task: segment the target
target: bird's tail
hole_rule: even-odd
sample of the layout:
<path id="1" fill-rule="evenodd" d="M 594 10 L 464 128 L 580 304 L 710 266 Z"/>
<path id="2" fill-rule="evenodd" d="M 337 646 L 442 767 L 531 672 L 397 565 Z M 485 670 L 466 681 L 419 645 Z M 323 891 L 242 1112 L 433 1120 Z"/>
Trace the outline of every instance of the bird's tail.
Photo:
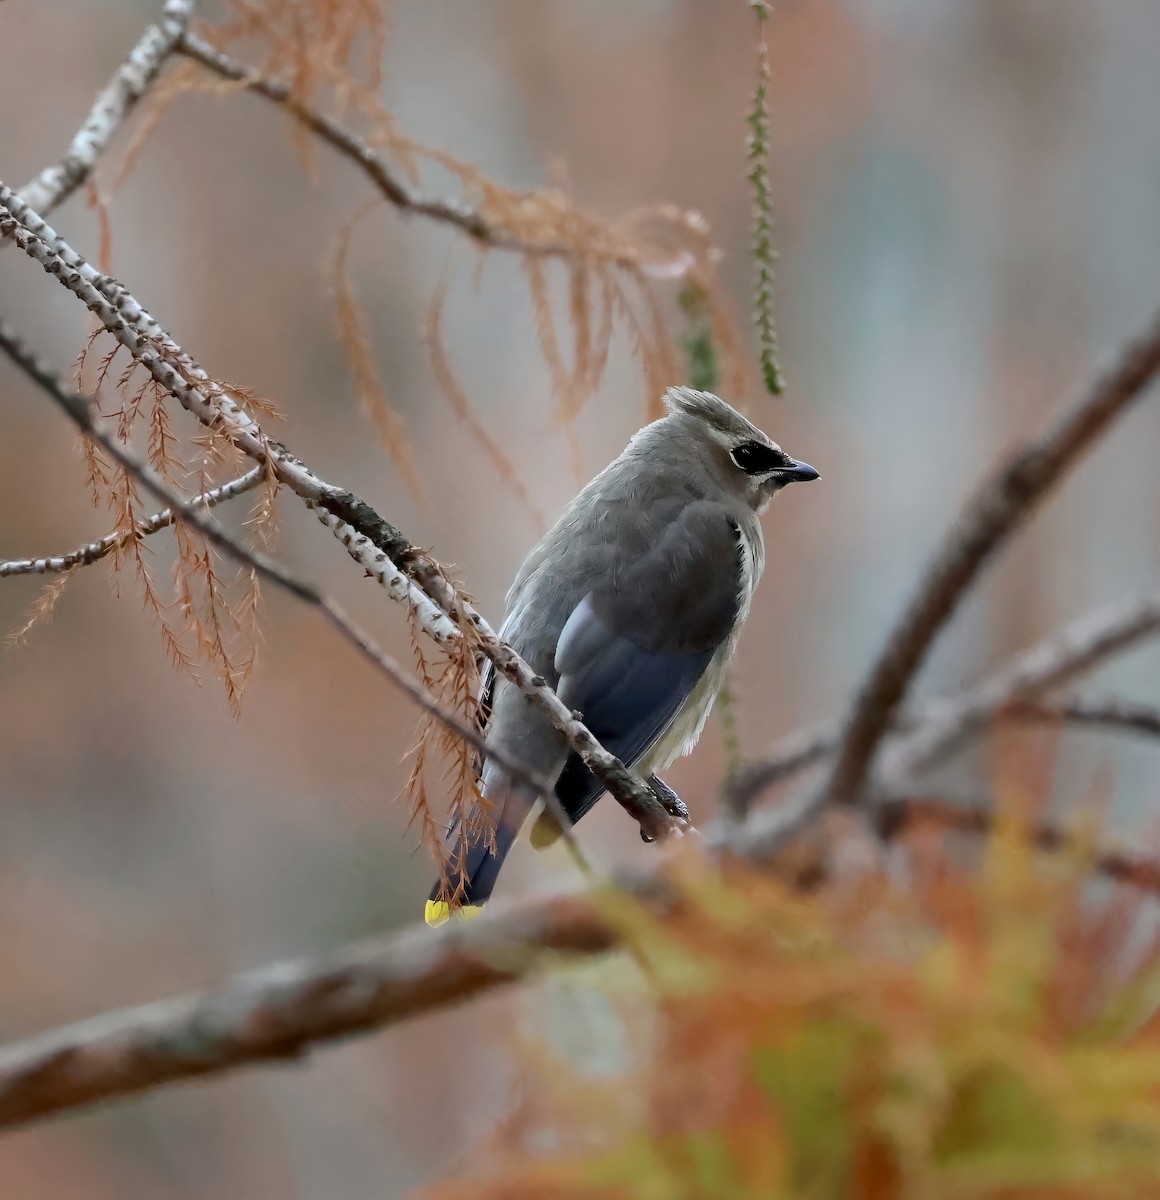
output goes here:
<path id="1" fill-rule="evenodd" d="M 427 925 L 441 925 L 453 915 L 469 918 L 479 915 L 494 889 L 502 865 L 519 831 L 519 822 L 501 820 L 497 824 L 492 837 L 485 829 L 477 832 L 467 850 L 451 868 L 448 879 L 436 882 L 426 903 L 425 918 Z M 448 895 L 456 898 L 454 902 L 447 900 Z M 454 827 L 450 836 L 457 836 Z"/>

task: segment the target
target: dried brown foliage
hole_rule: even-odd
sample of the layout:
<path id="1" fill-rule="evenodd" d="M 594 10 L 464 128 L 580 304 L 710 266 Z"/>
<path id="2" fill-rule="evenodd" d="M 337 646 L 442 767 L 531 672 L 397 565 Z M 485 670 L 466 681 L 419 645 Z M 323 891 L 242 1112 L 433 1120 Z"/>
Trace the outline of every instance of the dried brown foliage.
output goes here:
<path id="1" fill-rule="evenodd" d="M 388 33 L 387 6 L 384 0 L 229 0 L 227 18 L 212 30 L 214 40 L 224 46 L 240 42 L 260 48 L 260 73 L 283 78 L 289 85 L 292 98 L 300 104 L 324 104 L 340 116 L 355 114 L 365 117 L 389 145 L 393 120 L 381 102 L 382 64 Z M 311 139 L 302 131 L 298 136 L 298 146 L 308 161 L 312 150 Z"/>
<path id="2" fill-rule="evenodd" d="M 494 247 L 521 254 L 540 352 L 551 374 L 556 414 L 568 428 L 602 380 L 615 332 L 619 329 L 642 366 L 649 418 L 659 414 L 663 390 L 682 378 L 672 306 L 661 285 L 691 279 L 705 294 L 732 398 L 743 405 L 751 381 L 736 322 L 722 299 L 709 230 L 700 214 L 667 204 L 634 211 L 619 220 L 599 217 L 579 208 L 564 184 L 519 191 L 497 184 L 475 165 L 402 134 L 380 99 L 381 67 L 388 31 L 385 6 L 376 0 L 293 0 L 231 0 L 228 18 L 207 31 L 214 46 L 247 51 L 257 62 L 256 75 L 285 84 L 284 104 L 293 117 L 296 141 L 306 154 L 313 143 L 303 109 L 353 124 L 348 129 L 391 157 L 413 182 L 421 179 L 423 164 L 435 164 L 458 180 L 461 195 L 449 204 L 413 202 L 435 219 L 451 220 L 475 238 L 482 255 Z M 365 209 L 340 231 L 331 269 L 339 335 L 350 361 L 360 402 L 394 460 L 408 472 L 409 487 L 417 486 L 400 419 L 382 388 L 359 309 L 346 274 L 351 236 Z M 503 479 L 515 483 L 515 472 L 492 438 L 485 437 L 436 337 L 432 339 L 436 379 L 458 417 L 466 420 Z M 155 92 L 154 111 L 183 90 L 233 93 L 247 81 L 225 81 L 186 62 Z M 445 282 L 432 298 L 432 313 L 440 309 Z M 559 329 L 571 329 L 567 355 Z M 552 285 L 559 262 L 559 289 Z"/>
<path id="3" fill-rule="evenodd" d="M 9 645 L 15 647 L 23 644 L 31 632 L 38 626 L 49 622 L 56 605 L 63 591 L 73 574 L 71 570 L 61 574 L 44 586 L 27 611 L 22 623 L 5 635 L 5 642 Z"/>
<path id="4" fill-rule="evenodd" d="M 142 535 L 142 526 L 152 510 L 144 504 L 136 478 L 124 468 L 112 464 L 98 446 L 82 438 L 85 479 L 94 506 L 108 511 L 113 523 L 110 533 L 119 535 L 108 558 L 113 589 L 118 595 L 123 571 L 131 564 L 144 611 L 154 619 L 171 665 L 200 682 L 199 664 L 210 667 L 220 678 L 232 713 L 239 715 L 244 693 L 256 666 L 259 642 L 260 586 L 255 572 L 226 564 L 204 538 L 179 520 L 173 526 L 174 553 L 169 590 L 158 582 L 156 546 Z M 101 336 L 99 330 L 89 338 L 74 367 L 77 386 L 96 395 L 99 413 L 114 425 L 116 439 L 137 452 L 168 485 L 190 498 L 208 491 L 225 478 L 238 473 L 243 457 L 224 434 L 200 426 L 188 436 L 173 429 L 165 392 L 133 359 L 113 378 L 120 347 L 115 346 L 90 366 L 90 357 Z M 269 482 L 257 498 L 248 525 L 250 542 L 270 547 L 275 532 L 274 481 Z M 67 572 L 46 586 L 21 627 L 9 636 L 22 641 L 35 626 L 49 616 L 72 572 Z M 240 402 L 270 418 L 277 417 L 272 405 L 244 389 L 230 387 Z"/>
<path id="5" fill-rule="evenodd" d="M 704 283 L 720 336 L 721 351 L 730 363 L 729 379 L 742 403 L 747 378 L 740 337 L 715 280 L 716 255 L 702 215 L 667 204 L 635 211 L 616 221 L 584 212 L 561 186 L 517 191 L 498 185 L 472 164 L 407 139 L 407 145 L 416 161 L 434 161 L 453 173 L 462 187 L 464 199 L 491 232 L 486 243 L 518 251 L 522 256 L 540 352 L 551 373 L 557 414 L 564 422 L 573 420 L 600 384 L 618 322 L 642 367 L 650 417 L 658 415 L 664 390 L 682 377 L 674 327 L 658 284 L 692 278 Z M 560 260 L 562 298 L 555 301 L 549 275 L 554 260 Z M 571 328 L 570 364 L 560 344 L 559 327 Z"/>
<path id="6" fill-rule="evenodd" d="M 446 887 L 454 869 L 481 835 L 492 837 L 489 805 L 478 789 L 475 750 L 430 713 L 421 720 L 415 744 L 409 753 L 412 768 L 404 788 L 409 810 L 409 827 L 417 824 L 422 842 L 437 861 L 441 880 Z M 459 624 L 465 635 L 438 652 L 432 652 L 412 613 L 411 638 L 418 677 L 444 708 L 472 724 L 479 720 L 481 680 L 474 639 L 465 621 Z M 457 837 L 449 842 L 444 835 L 454 822 Z M 450 899 L 462 899 L 456 893 Z"/>
<path id="7" fill-rule="evenodd" d="M 546 525 L 545 518 L 521 480 L 514 464 L 475 413 L 465 390 L 455 372 L 443 338 L 442 321 L 447 281 L 445 277 L 434 290 L 424 324 L 424 334 L 436 379 L 455 416 L 466 425 L 478 445 L 503 481 L 509 486 L 536 523 L 542 527 Z"/>
<path id="8" fill-rule="evenodd" d="M 329 271 L 336 308 L 336 326 L 346 354 L 362 410 L 374 427 L 383 445 L 411 491 L 421 501 L 424 497 L 424 488 L 415 453 L 407 438 L 403 419 L 391 405 L 383 387 L 363 315 L 349 277 L 349 254 L 352 238 L 359 222 L 375 205 L 369 201 L 340 229 Z"/>
<path id="9" fill-rule="evenodd" d="M 943 830 L 912 830 L 905 839 L 906 872 L 865 869 L 808 896 L 735 863 L 725 875 L 689 854 L 674 877 L 678 898 L 663 918 L 612 897 L 608 909 L 651 966 L 649 991 L 619 978 L 620 1037 L 631 1047 L 621 1071 L 600 1074 L 543 1046 L 522 1054 L 524 1080 L 516 1110 L 497 1140 L 472 1154 L 470 1178 L 423 1193 L 437 1198 L 634 1197 L 910 1200 L 1072 1200 L 1153 1195 L 1160 1189 L 1160 1021 L 1156 1016 L 1160 941 L 1140 942 L 1141 923 L 1153 917 L 1152 900 L 1125 887 L 1097 897 L 1089 886 L 1093 839 L 1076 838 L 1065 855 L 1044 856 L 1035 845 L 1034 821 L 1046 798 L 1017 768 L 1000 777 L 1004 808 L 980 862 L 965 858 Z"/>
<path id="10" fill-rule="evenodd" d="M 451 174 L 461 194 L 449 202 L 429 202 L 385 189 L 391 202 L 457 226 L 476 241 L 480 270 L 493 249 L 520 255 L 539 349 L 551 375 L 554 415 L 568 432 L 601 384 L 618 333 L 639 360 L 645 383 L 647 417 L 659 416 L 662 392 L 682 377 L 671 283 L 692 283 L 703 297 L 727 384 L 742 405 L 749 378 L 736 323 L 722 300 L 710 232 L 700 215 L 671 204 L 644 208 L 616 220 L 589 213 L 576 203 L 565 180 L 523 192 L 501 186 L 474 165 L 403 135 L 381 101 L 382 66 L 388 31 L 386 5 L 379 0 L 228 0 L 223 17 L 204 32 L 216 47 L 247 55 L 257 75 L 285 85 L 274 97 L 294 119 L 295 138 L 308 170 L 312 165 L 311 112 L 339 122 L 417 185 L 427 165 Z M 95 504 L 109 510 L 119 539 L 110 558 L 115 587 L 125 564 L 131 562 L 143 605 L 154 617 L 173 665 L 195 675 L 199 664 L 210 666 L 222 679 L 231 708 L 236 712 L 257 658 L 259 593 L 254 574 L 226 566 L 195 531 L 179 523 L 175 529 L 171 591 L 159 586 L 155 553 L 138 532 L 146 514 L 134 479 L 91 446 L 85 447 L 85 479 Z M 117 349 L 95 363 L 92 380 L 82 378 L 91 346 L 78 363 L 78 381 L 104 397 L 103 414 L 117 422 L 117 436 L 125 445 L 136 443 L 160 477 L 191 495 L 207 490 L 237 459 L 230 441 L 213 431 L 185 432 L 171 424 L 163 394 L 132 362 L 117 375 Z M 329 268 L 337 327 L 361 406 L 411 491 L 422 497 L 422 477 L 400 416 L 383 386 L 367 326 L 348 272 L 354 232 L 372 205 L 365 205 L 338 230 Z M 476 414 L 444 338 L 442 320 L 447 278 L 435 288 L 425 322 L 436 383 L 485 456 L 541 526 L 546 524 L 519 477 L 518 464 Z M 452 811 L 466 813 L 476 797 L 473 756 L 441 727 L 423 729 L 408 790 L 425 842 L 442 847 L 426 784 L 431 769 L 441 769 L 440 790 L 450 790 Z M 109 190 L 119 186 L 174 99 L 188 90 L 233 95 L 250 79 L 224 79 L 196 61 L 174 65 L 151 90 Z M 420 675 L 454 712 L 472 715 L 479 683 L 471 639 L 441 661 L 419 654 Z M 105 193 L 93 182 L 88 192 L 101 220 L 101 264 L 108 265 L 113 247 Z M 251 538 L 267 539 L 273 526 L 272 491 L 266 491 L 251 517 Z M 28 628 L 49 611 L 63 585 L 59 580 L 35 608 Z M 257 396 L 230 388 L 243 406 L 265 412 Z"/>

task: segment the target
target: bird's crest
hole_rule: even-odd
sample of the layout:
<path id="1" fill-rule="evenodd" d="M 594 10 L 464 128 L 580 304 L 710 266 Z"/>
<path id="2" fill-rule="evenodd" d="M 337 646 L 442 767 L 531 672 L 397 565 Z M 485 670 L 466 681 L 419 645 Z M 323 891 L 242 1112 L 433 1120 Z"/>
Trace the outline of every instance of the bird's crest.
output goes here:
<path id="1" fill-rule="evenodd" d="M 664 397 L 664 405 L 670 414 L 685 414 L 701 421 L 719 433 L 732 437 L 764 436 L 738 411 L 713 393 L 700 391 L 684 386 L 669 387 Z"/>

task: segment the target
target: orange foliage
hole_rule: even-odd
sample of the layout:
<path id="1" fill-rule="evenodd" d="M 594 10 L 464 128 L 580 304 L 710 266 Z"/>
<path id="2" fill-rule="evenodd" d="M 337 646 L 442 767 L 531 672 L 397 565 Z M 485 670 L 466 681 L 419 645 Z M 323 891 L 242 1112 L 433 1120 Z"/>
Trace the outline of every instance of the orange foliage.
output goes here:
<path id="1" fill-rule="evenodd" d="M 481 835 L 492 837 L 490 806 L 477 787 L 475 750 L 433 715 L 427 713 L 421 721 L 415 744 L 408 753 L 413 765 L 404 788 L 409 804 L 409 826 L 418 824 L 422 841 L 437 862 L 441 879 L 446 887 L 452 870 Z M 432 653 L 412 611 L 411 618 L 411 639 L 419 678 L 444 709 L 473 724 L 479 717 L 481 679 L 475 649 L 475 639 L 469 622 L 459 623 L 465 635 L 436 653 Z M 449 798 L 446 803 L 434 804 L 427 784 L 432 771 L 436 772 L 437 796 Z M 457 837 L 449 842 L 444 836 L 450 821 L 457 821 Z M 445 819 L 436 817 L 436 807 L 447 812 Z M 453 902 L 462 898 L 460 894 L 452 894 Z"/>
<path id="2" fill-rule="evenodd" d="M 432 1200 L 545 1197 L 916 1200 L 1063 1200 L 1160 1195 L 1160 1023 L 1155 1018 L 1160 945 L 1136 945 L 1146 902 L 1124 888 L 1107 902 L 1093 898 L 1085 851 L 1044 857 L 1011 804 L 976 870 L 953 864 L 942 835 L 911 842 L 907 886 L 882 869 L 806 898 L 766 874 L 733 864 L 725 875 L 689 855 L 674 873 L 678 898 L 663 920 L 614 897 L 608 907 L 649 965 L 654 991 L 633 989 L 622 1001 L 625 1035 L 635 1039 L 639 1061 L 614 1077 L 595 1081 L 542 1049 L 515 1117 L 470 1181 L 448 1183 L 424 1193 Z"/>
<path id="3" fill-rule="evenodd" d="M 562 185 L 515 191 L 493 181 L 476 166 L 438 148 L 425 145 L 401 133 L 381 100 L 381 67 L 388 31 L 385 5 L 378 0 L 231 0 L 227 19 L 207 31 L 215 45 L 257 52 L 257 75 L 286 85 L 285 107 L 294 118 L 294 140 L 309 161 L 314 139 L 302 114 L 309 109 L 360 125 L 370 146 L 390 154 L 413 184 L 419 181 L 421 163 L 436 164 L 454 175 L 463 195 L 452 201 L 391 197 L 394 203 L 461 226 L 484 252 L 495 246 L 522 255 L 539 348 L 552 376 L 558 417 L 570 424 L 600 384 L 618 322 L 642 366 L 650 418 L 659 415 L 662 392 L 683 377 L 669 307 L 658 290 L 660 283 L 688 279 L 705 293 L 731 396 L 743 405 L 750 378 L 736 321 L 724 302 L 716 278 L 716 254 L 703 216 L 671 204 L 651 206 L 612 221 L 581 210 Z M 414 491 L 417 481 L 401 422 L 380 385 L 360 312 L 345 275 L 350 238 L 365 206 L 340 232 L 331 271 L 339 333 L 351 364 L 361 404 Z M 186 63 L 153 91 L 149 100 L 157 114 L 180 92 L 206 90 L 229 96 L 245 83 L 225 82 Z M 437 336 L 430 338 L 437 380 L 457 415 L 479 431 Z M 546 259 L 562 260 L 567 298 L 559 313 L 553 303 Z M 490 437 L 480 443 L 504 479 L 515 480 L 510 463 Z M 555 328 L 562 317 L 572 328 L 571 364 L 567 363 Z M 437 330 L 444 283 L 433 296 L 431 325 Z M 152 115 L 144 128 L 156 128 Z M 353 156 L 366 168 L 361 152 Z"/>
<path id="4" fill-rule="evenodd" d="M 512 490 L 536 523 L 546 528 L 546 519 L 521 481 L 515 467 L 499 444 L 475 414 L 465 390 L 455 373 L 442 333 L 442 315 L 446 292 L 446 278 L 435 288 L 424 324 L 424 334 L 436 378 L 455 415 L 471 432 L 473 437 L 501 478 Z"/>
<path id="5" fill-rule="evenodd" d="M 81 443 L 86 481 L 94 506 L 107 508 L 113 520 L 112 532 L 120 535 L 108 558 L 113 589 L 119 595 L 121 571 L 131 561 L 144 610 L 154 619 L 170 664 L 200 683 L 198 660 L 214 669 L 222 682 L 231 712 L 239 716 L 244 693 L 256 666 L 259 640 L 260 588 L 257 573 L 247 568 L 226 567 L 205 540 L 179 520 L 174 526 L 173 593 L 164 598 L 150 563 L 155 551 L 142 534 L 143 524 L 155 509 L 131 473 L 110 463 L 98 446 L 84 438 Z M 244 458 L 223 433 L 200 426 L 184 436 L 172 429 L 166 391 L 134 359 L 121 371 L 112 390 L 121 399 L 117 409 L 103 392 L 121 348 L 118 344 L 100 358 L 91 381 L 86 375 L 87 357 L 103 331 L 99 329 L 89 337 L 74 367 L 77 387 L 95 394 L 101 415 L 115 421 L 117 439 L 128 446 L 143 429 L 145 458 L 153 471 L 171 487 L 192 498 L 241 472 Z M 10 641 L 22 642 L 37 624 L 48 619 L 73 571 L 68 571 L 45 586 L 20 627 L 7 636 Z M 274 537 L 276 481 L 270 481 L 251 512 L 249 540 L 269 550 Z M 270 419 L 278 416 L 273 406 L 246 389 L 217 384 L 244 405 Z M 138 371 L 145 377 L 134 385 Z"/>
<path id="6" fill-rule="evenodd" d="M 402 418 L 391 405 L 382 385 L 364 318 L 350 280 L 348 263 L 351 240 L 359 222 L 370 210 L 374 203 L 367 203 L 340 229 L 330 269 L 331 282 L 335 300 L 337 329 L 348 360 L 362 410 L 374 426 L 382 444 L 410 490 L 421 502 L 425 500 L 422 480 L 416 465 L 416 455 L 408 440 Z"/>

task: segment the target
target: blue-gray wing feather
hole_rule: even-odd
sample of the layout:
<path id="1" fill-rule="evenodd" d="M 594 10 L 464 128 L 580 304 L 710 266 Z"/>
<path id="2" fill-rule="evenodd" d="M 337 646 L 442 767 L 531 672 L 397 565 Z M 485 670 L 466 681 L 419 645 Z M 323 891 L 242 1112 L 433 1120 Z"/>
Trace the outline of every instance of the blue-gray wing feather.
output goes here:
<path id="1" fill-rule="evenodd" d="M 575 641 L 562 640 L 556 666 L 561 669 L 560 694 L 566 705 L 580 712 L 585 724 L 606 749 L 630 767 L 652 746 L 680 711 L 715 652 L 713 647 L 692 651 L 647 651 L 628 637 L 613 635 L 594 611 L 588 596 L 573 615 L 565 632 L 574 635 Z M 570 755 L 554 790 L 571 822 L 576 823 L 595 803 L 604 789 L 577 754 Z"/>
<path id="2" fill-rule="evenodd" d="M 558 692 L 566 706 L 581 713 L 582 720 L 606 749 L 631 766 L 653 744 L 680 710 L 715 652 L 714 646 L 693 650 L 649 650 L 640 645 L 631 634 L 616 634 L 596 611 L 591 593 L 579 604 L 564 628 L 557 650 L 556 667 L 560 674 Z"/>

